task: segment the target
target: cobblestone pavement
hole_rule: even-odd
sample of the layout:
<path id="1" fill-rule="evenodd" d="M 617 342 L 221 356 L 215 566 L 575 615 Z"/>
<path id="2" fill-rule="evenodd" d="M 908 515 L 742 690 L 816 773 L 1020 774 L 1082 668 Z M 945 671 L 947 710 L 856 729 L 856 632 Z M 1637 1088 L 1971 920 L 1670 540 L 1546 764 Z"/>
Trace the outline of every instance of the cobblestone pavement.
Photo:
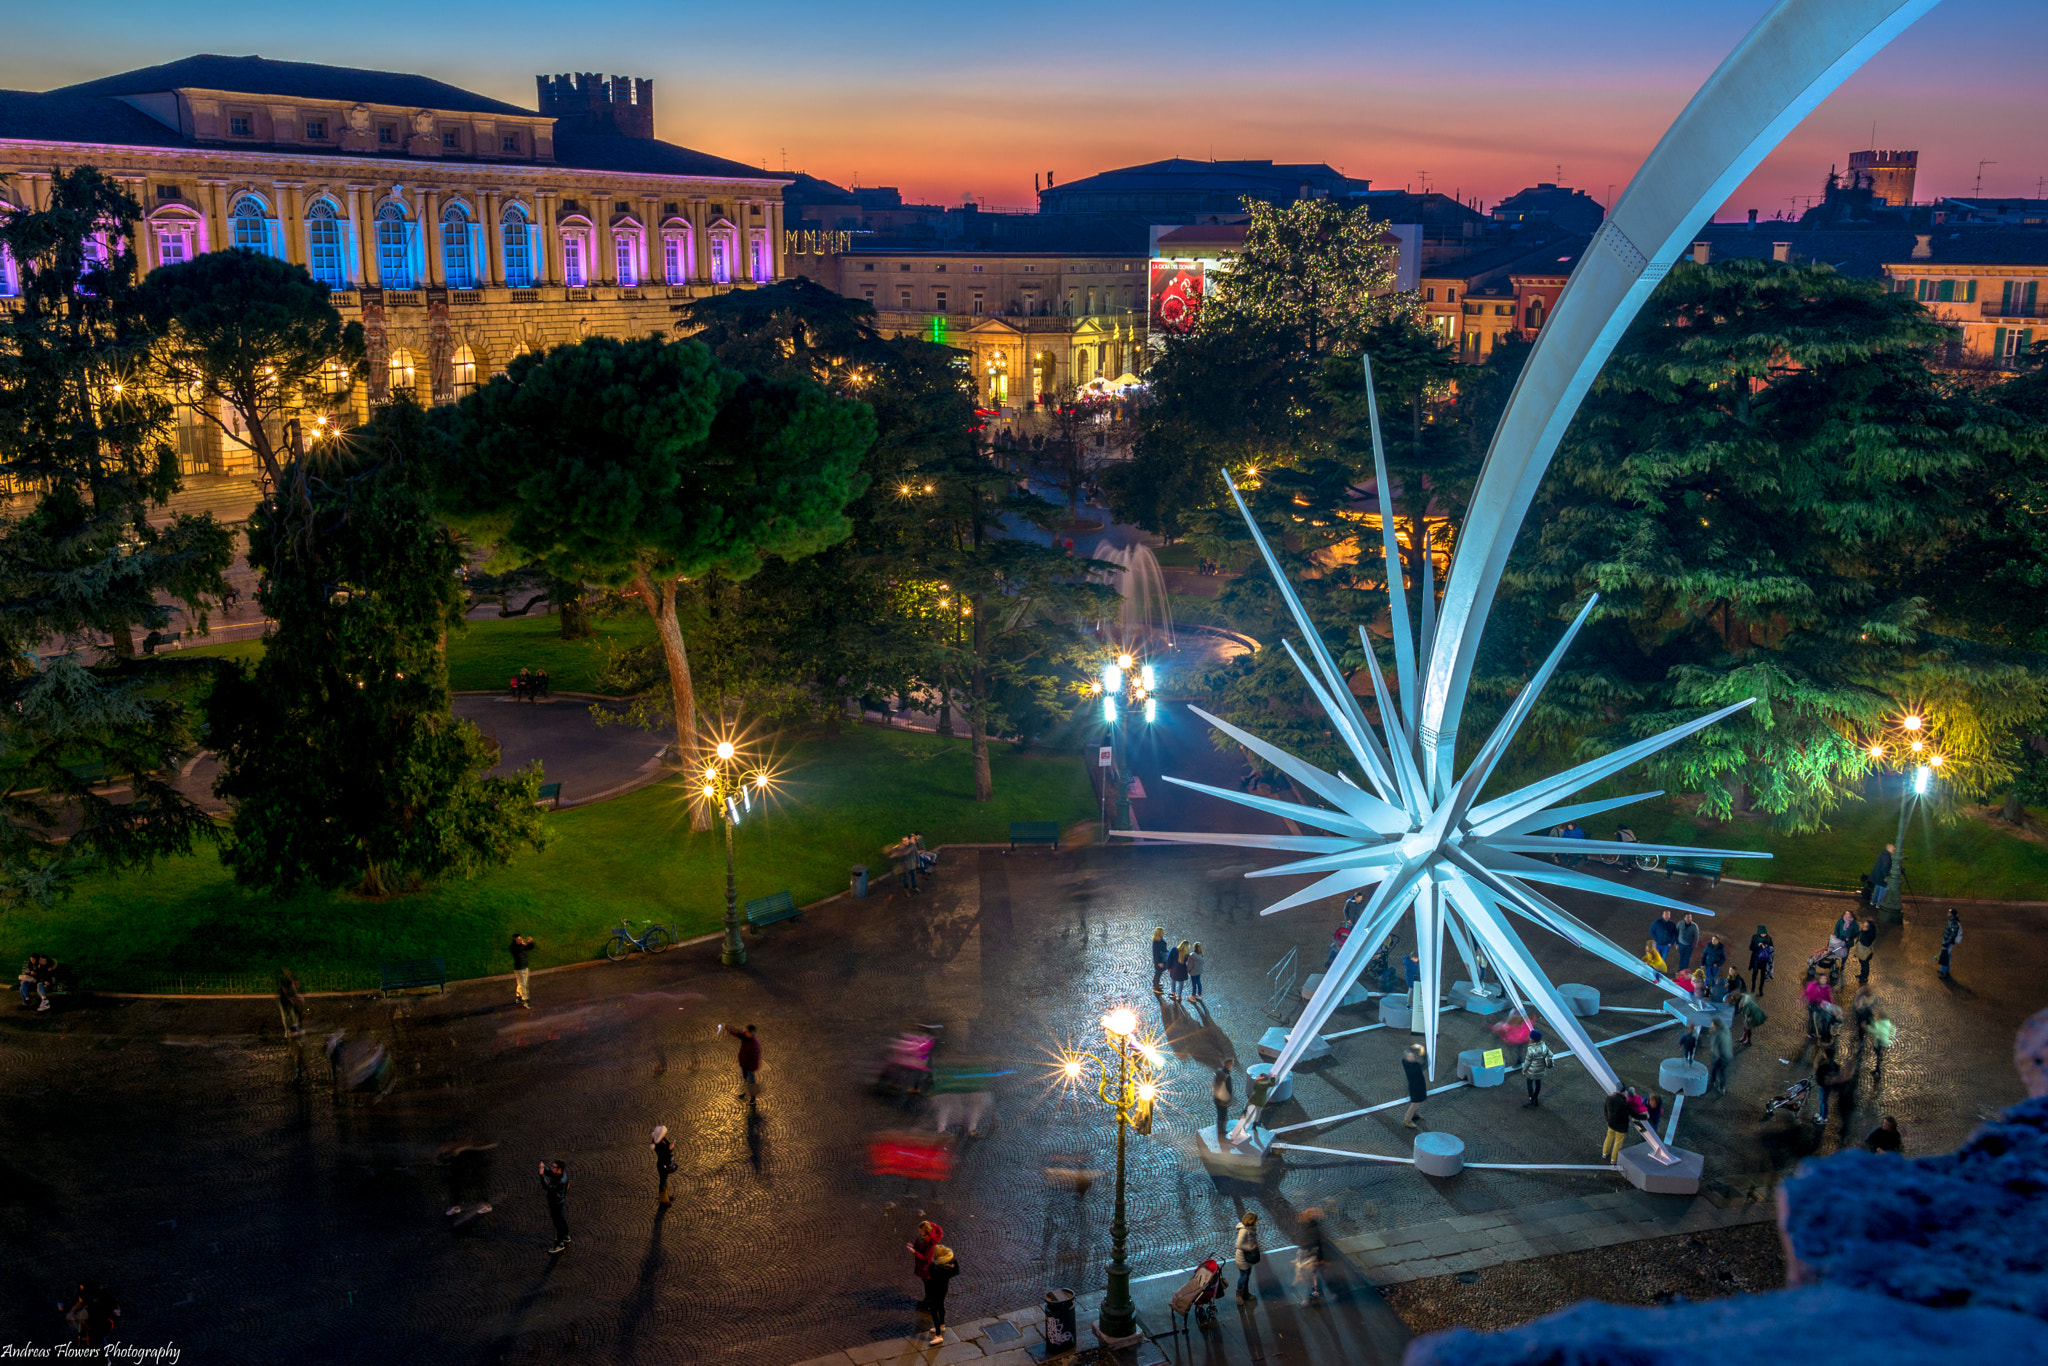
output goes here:
<path id="1" fill-rule="evenodd" d="M 1170 1272 L 1222 1251 L 1242 1209 L 1283 1231 L 1312 1203 L 1346 1239 L 1599 1197 L 1625 1189 L 1607 1173 L 1476 1171 L 1438 1182 L 1407 1169 L 1291 1152 L 1266 1182 L 1217 1185 L 1193 1155 L 1193 1128 L 1211 1121 L 1206 1077 L 1219 1055 L 1250 1059 L 1264 1028 L 1264 971 L 1296 943 L 1319 962 L 1335 907 L 1260 918 L 1255 897 L 1287 888 L 1217 876 L 1230 851 L 1157 847 L 1060 851 L 948 850 L 929 894 L 837 901 L 755 939 L 744 971 L 721 970 L 711 943 L 648 960 L 537 975 L 533 1013 L 514 1011 L 504 981 L 394 1002 L 317 999 L 312 1035 L 340 1026 L 390 1046 L 396 1085 L 381 1101 L 350 1106 L 293 1086 L 273 1007 L 245 1001 L 98 1001 L 0 1019 L 0 1295 L 12 1337 L 52 1335 L 58 1287 L 97 1275 L 125 1301 L 130 1339 L 178 1342 L 198 1361 L 791 1362 L 900 1338 L 914 1326 L 906 1241 L 919 1217 L 939 1219 L 964 1262 L 951 1307 L 961 1324 L 1035 1305 L 1047 1286 L 1098 1287 L 1108 1242 L 1109 1182 L 1078 1196 L 1043 1174 L 1061 1153 L 1107 1168 L 1114 1139 L 1101 1110 L 1048 1079 L 1053 1049 L 1100 1040 L 1098 1017 L 1115 1002 L 1138 1002 L 1173 1056 L 1172 1105 L 1130 1155 L 1133 1260 L 1139 1276 Z M 1899 1116 L 1910 1153 L 1942 1150 L 2020 1092 L 2008 1059 L 2015 1026 L 2041 1000 L 2041 913 L 1973 908 L 1952 983 L 1933 977 L 1938 912 L 1885 932 L 1873 980 L 1902 1026 L 1881 1086 L 1865 1074 L 1850 1132 L 1860 1135 L 1882 1109 Z M 937 1188 L 867 1174 L 867 1136 L 925 1119 L 871 1093 L 872 1065 L 892 1031 L 927 1020 L 946 1025 L 942 1059 L 994 1071 L 995 1116 L 980 1138 L 963 1138 L 953 1181 Z M 1803 1021 L 1790 980 L 1768 990 L 1771 1019 L 1739 1061 L 1729 1096 L 1688 1105 L 1679 1136 L 1731 1190 L 1758 1184 L 1841 1132 L 1759 1120 L 1763 1098 L 1791 1077 Z M 1519 1090 L 1457 1091 L 1431 1101 L 1425 1118 L 1464 1137 L 1470 1160 L 1597 1161 L 1600 1097 L 1580 1069 L 1555 1072 L 1540 1112 L 1519 1109 Z M 1400 1039 L 1380 1030 L 1337 1042 L 1335 1058 L 1303 1069 L 1277 1123 L 1301 1122 L 1398 1096 Z M 1791 963 L 1820 942 L 1841 901 L 1726 886 L 1699 894 L 1732 931 L 1768 921 Z M 1208 947 L 1207 1003 L 1189 1010 L 1150 996 L 1147 938 L 1156 924 Z M 451 1229 L 437 1155 L 452 1140 L 495 1143 L 491 1214 Z M 534 1164 L 549 1156 L 569 1163 L 574 1246 L 554 1259 Z M 1396 1110 L 1293 1136 L 1332 1147 L 1405 1154 Z M 1609 1004 L 1649 1004 L 1648 994 L 1557 943 L 1531 938 L 1552 974 L 1602 987 Z M 732 1044 L 716 1023 L 758 1023 L 767 1054 L 758 1109 L 740 1100 Z M 678 1204 L 657 1207 L 647 1135 L 663 1122 L 679 1137 Z M 1649 1083 L 1672 1042 L 1667 1032 L 1612 1049 L 1623 1076 Z M 1571 908 L 1627 944 L 1646 918 L 1633 907 L 1566 897 Z M 1446 1052 L 1487 1040 L 1462 1014 L 1446 1024 Z M 1603 1016 L 1594 1026 L 1619 1034 L 1645 1017 Z"/>

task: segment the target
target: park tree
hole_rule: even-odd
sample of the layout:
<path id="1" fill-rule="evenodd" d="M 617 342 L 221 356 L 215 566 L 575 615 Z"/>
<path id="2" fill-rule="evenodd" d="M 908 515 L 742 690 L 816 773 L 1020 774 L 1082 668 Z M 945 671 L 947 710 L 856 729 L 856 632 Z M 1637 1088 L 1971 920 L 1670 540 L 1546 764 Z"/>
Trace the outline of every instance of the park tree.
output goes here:
<path id="1" fill-rule="evenodd" d="M 180 391 L 194 395 L 194 406 L 228 438 L 249 446 L 270 489 L 283 491 L 288 468 L 303 482 L 288 492 L 289 515 L 270 520 L 268 533 L 307 537 L 313 525 L 313 494 L 303 483 L 312 470 L 308 447 L 338 437 L 340 427 L 330 409 L 343 405 L 363 363 L 364 343 L 361 323 L 344 323 L 324 284 L 314 280 L 304 267 L 243 248 L 208 253 L 152 271 L 141 287 L 140 300 L 159 339 L 155 356 L 161 375 Z"/>
<path id="2" fill-rule="evenodd" d="M 721 365 L 703 345 L 651 337 L 630 341 L 595 338 L 516 359 L 507 373 L 447 412 L 449 446 L 441 483 L 444 508 L 508 559 L 536 562 L 551 573 L 633 592 L 655 624 L 670 692 L 678 763 L 694 767 L 698 749 L 696 696 L 679 610 L 693 580 L 714 573 L 737 583 L 756 573 L 769 555 L 800 559 L 846 536 L 845 504 L 859 492 L 858 459 L 872 440 L 872 418 L 864 404 L 831 395 L 814 381 L 749 376 Z"/>
<path id="3" fill-rule="evenodd" d="M 350 885 L 371 896 L 397 892 L 439 875 L 471 875 L 542 842 L 538 764 L 508 778 L 483 778 L 495 755 L 475 727 L 452 716 L 443 640 L 464 625 L 463 543 L 437 518 L 432 486 L 435 436 L 419 407 L 404 399 L 387 407 L 314 472 L 291 465 L 252 519 L 250 557 L 263 576 L 258 598 L 274 623 L 254 669 L 235 668 L 215 686 L 208 703 L 212 743 L 224 763 L 216 790 L 234 804 L 233 836 L 223 856 L 240 883 L 288 893 Z M 277 531 L 280 523 L 294 524 L 308 505 L 317 534 L 308 541 Z"/>
<path id="4" fill-rule="evenodd" d="M 1568 617 L 1592 590 L 1603 594 L 1594 624 L 1550 691 L 1578 709 L 1551 726 L 1551 742 L 1615 745 L 1748 696 L 1759 704 L 1651 761 L 1654 781 L 1701 795 L 1709 815 L 1755 809 L 1796 830 L 1814 830 L 1867 767 L 1866 736 L 1935 675 L 1913 676 L 1933 609 L 1899 565 L 1921 564 L 1979 521 L 1961 492 L 2027 439 L 2017 424 L 1992 418 L 1981 399 L 1948 387 L 1928 369 L 1925 353 L 1948 337 L 1944 325 L 1907 297 L 1819 266 L 1744 260 L 1674 268 L 1617 348 L 1564 439 L 1503 592 L 1504 648 L 1513 648 L 1516 611 Z M 1511 674 L 1520 666 L 1495 654 L 1494 667 Z"/>
<path id="5" fill-rule="evenodd" d="M 0 476 L 32 502 L 25 512 L 0 523 L 0 701 L 0 806 L 8 816 L 0 836 L 0 897 L 46 901 L 80 868 L 137 865 L 191 848 L 214 833 L 210 816 L 176 789 L 169 776 L 195 741 L 184 702 L 207 665 L 137 657 L 137 635 L 169 625 L 173 603 L 182 604 L 204 630 L 208 608 L 225 592 L 233 536 L 209 515 L 166 515 L 164 505 L 179 485 L 171 402 L 152 380 L 152 332 L 136 298 L 134 249 L 126 225 L 142 216 L 140 206 L 117 183 L 88 166 L 53 174 L 46 208 L 0 214 L 0 248 L 17 264 L 19 305 L 0 318 Z M 93 790 L 125 780 L 130 800 L 117 802 Z"/>

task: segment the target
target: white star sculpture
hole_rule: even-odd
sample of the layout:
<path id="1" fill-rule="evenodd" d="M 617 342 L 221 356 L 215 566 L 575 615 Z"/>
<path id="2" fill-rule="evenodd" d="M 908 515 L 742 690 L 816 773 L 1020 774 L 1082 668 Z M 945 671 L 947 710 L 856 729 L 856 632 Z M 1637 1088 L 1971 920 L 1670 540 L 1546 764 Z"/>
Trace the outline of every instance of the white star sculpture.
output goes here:
<path id="1" fill-rule="evenodd" d="M 1347 772 L 1328 773 L 1196 707 L 1193 712 L 1293 779 L 1301 791 L 1327 805 L 1309 806 L 1168 777 L 1167 781 L 1329 833 L 1298 835 L 1118 831 L 1124 837 L 1290 851 L 1310 857 L 1249 873 L 1246 877 L 1324 875 L 1263 910 L 1267 914 L 1379 884 L 1273 1065 L 1273 1080 L 1284 1079 L 1411 904 L 1421 975 L 1412 1004 L 1434 1076 L 1445 935 L 1477 985 L 1475 947 L 1484 951 L 1516 1008 L 1536 1012 L 1611 1094 L 1620 1083 L 1515 929 L 1514 918 L 1539 926 L 1678 998 L 1683 990 L 1536 890 L 1536 883 L 1564 886 L 1702 914 L 1710 913 L 1646 890 L 1569 870 L 1530 855 L 1603 853 L 1770 857 L 1741 851 L 1546 837 L 1535 832 L 1660 794 L 1651 792 L 1574 804 L 1554 803 L 1744 708 L 1748 699 L 1505 795 L 1479 802 L 1479 794 L 1598 599 L 1592 597 L 1461 776 L 1427 774 L 1431 760 L 1418 725 L 1417 685 L 1429 667 L 1436 596 L 1427 544 L 1422 549 L 1421 652 L 1410 641 L 1408 607 L 1368 360 L 1366 370 L 1400 703 L 1398 710 L 1376 663 L 1367 664 L 1385 740 L 1374 733 L 1227 472 L 1226 481 L 1307 646 L 1313 669 L 1288 641 L 1285 647 L 1365 779 L 1363 788 Z M 1250 1111 L 1233 1136 L 1242 1141 L 1257 1119 Z M 1369 661 L 1376 657 L 1362 626 L 1359 635 Z"/>

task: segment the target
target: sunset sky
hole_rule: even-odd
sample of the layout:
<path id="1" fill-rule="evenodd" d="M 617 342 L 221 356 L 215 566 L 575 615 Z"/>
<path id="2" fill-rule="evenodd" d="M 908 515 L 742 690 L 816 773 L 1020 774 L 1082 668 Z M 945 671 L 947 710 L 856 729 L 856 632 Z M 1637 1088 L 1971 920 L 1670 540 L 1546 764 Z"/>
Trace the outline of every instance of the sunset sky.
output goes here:
<path id="1" fill-rule="evenodd" d="M 603 7 L 513 0 L 363 8 L 184 5 L 103 0 L 87 10 L 55 3 L 15 9 L 0 48 L 0 87 L 38 90 L 206 51 L 418 72 L 531 107 L 536 73 L 587 70 L 654 78 L 658 136 L 736 159 L 862 185 L 897 185 L 914 201 L 1031 206 L 1033 175 L 1053 171 L 1062 182 L 1118 166 L 1176 156 L 1325 162 L 1382 187 L 1429 185 L 1490 203 L 1526 185 L 1559 177 L 1605 201 L 1618 192 L 1684 101 L 1768 5 L 1762 0 L 1664 4 L 1654 0 L 1460 0 L 1459 4 L 1303 3 L 972 7 L 913 0 L 862 6 L 806 0 L 718 5 L 617 0 Z M 2048 5 L 2036 0 L 1947 0 L 1844 85 L 1729 201 L 1722 216 L 1787 211 L 1851 151 L 1873 145 L 1921 151 L 1917 198 L 1970 193 L 1982 158 L 1985 194 L 2035 195 L 2048 165 Z"/>

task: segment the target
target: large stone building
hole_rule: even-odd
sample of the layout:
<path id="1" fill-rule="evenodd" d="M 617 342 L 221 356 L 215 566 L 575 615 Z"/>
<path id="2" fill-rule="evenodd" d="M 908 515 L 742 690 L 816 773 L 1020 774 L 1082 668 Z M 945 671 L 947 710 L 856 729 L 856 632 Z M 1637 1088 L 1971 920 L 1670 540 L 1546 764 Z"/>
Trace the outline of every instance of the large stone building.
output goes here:
<path id="1" fill-rule="evenodd" d="M 672 301 L 773 280 L 785 274 L 781 192 L 789 177 L 654 139 L 651 82 L 585 75 L 538 77 L 538 109 L 522 108 L 419 76 L 244 57 L 199 56 L 48 92 L 0 92 L 0 207 L 44 207 L 52 171 L 90 164 L 122 181 L 142 206 L 142 220 L 126 225 L 144 272 L 212 250 L 241 246 L 300 263 L 328 286 L 345 317 L 364 323 L 371 358 L 365 404 L 403 386 L 427 402 L 447 402 L 503 370 L 516 355 L 590 335 L 635 336 L 673 328 Z M 243 473 L 248 456 L 188 413 L 179 444 L 189 472 Z M 0 255 L 0 309 L 19 285 L 14 265 Z"/>

